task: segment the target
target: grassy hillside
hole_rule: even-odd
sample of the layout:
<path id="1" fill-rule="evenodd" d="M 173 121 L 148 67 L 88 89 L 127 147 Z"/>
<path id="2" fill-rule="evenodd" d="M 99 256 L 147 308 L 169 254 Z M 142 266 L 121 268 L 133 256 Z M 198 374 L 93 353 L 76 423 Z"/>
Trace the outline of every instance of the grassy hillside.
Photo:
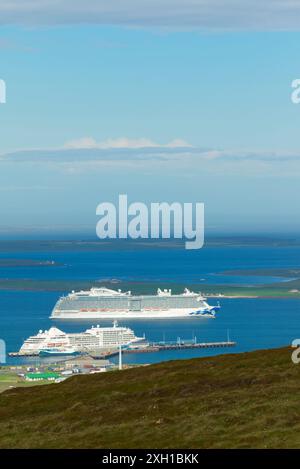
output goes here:
<path id="1" fill-rule="evenodd" d="M 176 361 L 118 372 L 88 376 L 77 376 L 62 383 L 32 388 L 20 388 L 4 392 L 0 397 L 0 447 L 5 448 L 99 448 L 103 447 L 118 448 L 233 448 L 250 448 L 300 447 L 300 367 L 291 363 L 291 350 L 286 348 L 268 351 L 261 351 L 244 354 L 236 354 L 184 361 Z"/>

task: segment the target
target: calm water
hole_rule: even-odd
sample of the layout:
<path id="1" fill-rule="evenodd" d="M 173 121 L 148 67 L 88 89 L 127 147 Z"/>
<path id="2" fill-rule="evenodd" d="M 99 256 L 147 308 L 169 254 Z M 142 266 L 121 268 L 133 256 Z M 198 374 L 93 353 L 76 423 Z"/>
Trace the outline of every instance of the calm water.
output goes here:
<path id="1" fill-rule="evenodd" d="M 0 267 L 0 278 L 19 278 L 43 280 L 99 280 L 113 278 L 122 280 L 145 281 L 198 282 L 218 284 L 230 283 L 247 284 L 257 284 L 279 279 L 275 278 L 256 276 L 252 277 L 220 275 L 223 271 L 237 269 L 290 268 L 299 267 L 300 247 L 205 247 L 199 250 L 171 249 L 154 249 L 118 251 L 83 251 L 77 250 L 71 251 L 54 250 L 42 252 L 31 251 L 8 252 L 2 252 L 0 242 L 0 258 L 43 260 L 52 260 L 62 265 L 50 267 L 45 266 L 27 267 Z"/>
<path id="2" fill-rule="evenodd" d="M 195 251 L 188 251 L 173 249 L 163 250 L 88 252 L 65 252 L 61 251 L 33 252 L 24 251 L 8 253 L 0 252 L 0 257 L 53 260 L 64 265 L 51 267 L 28 267 L 0 268 L 0 278 L 18 278 L 44 280 L 90 280 L 113 278 L 142 281 L 153 280 L 167 280 L 173 282 L 189 282 L 253 284 L 277 280 L 277 278 L 251 277 L 232 277 L 220 275 L 222 271 L 231 269 L 282 268 L 299 267 L 299 247 L 288 248 L 262 247 L 213 247 Z M 268 348 L 287 345 L 295 338 L 300 336 L 300 300 L 292 299 L 221 299 L 222 308 L 216 320 L 195 318 L 178 320 L 130 320 L 119 323 L 132 327 L 137 335 L 146 334 L 147 339 L 156 341 L 161 340 L 190 339 L 196 335 L 198 341 L 217 341 L 226 339 L 228 329 L 230 338 L 238 342 L 236 348 L 227 351 L 246 351 L 261 348 Z M 49 328 L 52 323 L 68 332 L 81 331 L 93 323 L 83 323 L 51 322 L 48 318 L 58 297 L 65 292 L 40 292 L 0 291 L 0 337 L 6 340 L 8 352 L 18 350 L 24 339 L 42 329 Z M 128 362 L 155 362 L 163 360 L 207 355 L 221 353 L 217 350 L 192 350 L 129 355 L 124 359 Z M 108 321 L 100 321 L 104 325 L 110 325 Z M 211 299 L 209 303 L 213 304 L 217 300 Z M 10 359 L 11 363 L 16 360 Z"/>

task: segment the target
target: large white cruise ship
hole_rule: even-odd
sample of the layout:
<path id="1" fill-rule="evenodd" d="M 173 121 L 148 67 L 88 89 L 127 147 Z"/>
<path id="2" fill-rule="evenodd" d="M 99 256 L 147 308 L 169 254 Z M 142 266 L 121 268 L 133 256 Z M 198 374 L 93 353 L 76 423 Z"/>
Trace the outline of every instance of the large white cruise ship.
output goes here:
<path id="1" fill-rule="evenodd" d="M 50 355 L 71 355 L 80 352 L 85 352 L 94 351 L 100 349 L 108 349 L 120 346 L 128 346 L 132 344 L 136 344 L 144 341 L 145 337 L 136 337 L 134 333 L 130 328 L 118 326 L 117 321 L 114 321 L 112 327 L 101 327 L 98 325 L 89 329 L 81 333 L 66 333 L 55 327 L 49 329 L 44 331 L 40 330 L 37 335 L 29 337 L 23 344 L 19 351 L 19 355 L 36 355 L 40 354 L 45 355 L 46 353 Z"/>
<path id="2" fill-rule="evenodd" d="M 126 292 L 112 290 L 104 287 L 99 288 L 93 288 L 87 291 L 72 292 L 66 296 L 61 297 L 56 304 L 50 317 L 53 319 L 95 319 L 100 318 L 104 319 L 151 318 L 169 318 L 192 317 L 208 317 L 213 318 L 221 306 L 210 306 L 201 294 L 192 292 L 187 289 L 181 294 L 172 294 L 171 290 L 165 290 L 158 289 L 156 295 L 132 295 L 130 291 Z"/>

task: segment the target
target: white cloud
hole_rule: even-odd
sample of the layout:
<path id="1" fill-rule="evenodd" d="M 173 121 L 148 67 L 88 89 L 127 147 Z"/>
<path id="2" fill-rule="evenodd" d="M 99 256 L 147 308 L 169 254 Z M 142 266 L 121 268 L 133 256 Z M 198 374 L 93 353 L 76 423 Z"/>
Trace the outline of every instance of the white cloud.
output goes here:
<path id="1" fill-rule="evenodd" d="M 0 0 L 0 24 L 24 24 L 28 25 L 59 24 L 84 24 L 121 25 L 139 27 L 195 28 L 205 30 L 300 30 L 300 1 L 294 0 L 141 0 Z"/>
<path id="2" fill-rule="evenodd" d="M 92 137 L 84 137 L 79 139 L 67 142 L 65 144 L 63 148 L 68 149 L 131 149 L 154 148 L 175 148 L 190 147 L 192 146 L 182 139 L 175 139 L 166 144 L 159 144 L 147 138 L 131 139 L 124 137 L 119 138 L 115 139 L 108 139 L 104 141 L 98 142 Z"/>
<path id="3" fill-rule="evenodd" d="M 52 171 L 57 171 L 71 174 L 91 173 L 97 171 L 104 172 L 104 171 L 129 169 L 140 174 L 155 174 L 162 173 L 184 176 L 193 176 L 196 172 L 209 175 L 236 174 L 268 178 L 285 175 L 294 178 L 300 176 L 300 152 L 279 151 L 254 151 L 242 150 L 210 149 L 193 146 L 182 140 L 174 140 L 168 143 L 160 144 L 146 138 L 131 139 L 125 138 L 108 139 L 100 142 L 91 137 L 86 137 L 66 143 L 63 147 L 48 149 L 30 149 L 16 151 L 0 156 L 0 165 L 17 165 L 21 167 L 46 168 Z"/>
<path id="4" fill-rule="evenodd" d="M 59 189 L 59 187 L 47 186 L 36 185 L 28 186 L 11 185 L 7 186 L 0 186 L 0 192 L 14 192 L 23 191 L 21 192 L 28 191 L 46 191 L 54 189 Z"/>

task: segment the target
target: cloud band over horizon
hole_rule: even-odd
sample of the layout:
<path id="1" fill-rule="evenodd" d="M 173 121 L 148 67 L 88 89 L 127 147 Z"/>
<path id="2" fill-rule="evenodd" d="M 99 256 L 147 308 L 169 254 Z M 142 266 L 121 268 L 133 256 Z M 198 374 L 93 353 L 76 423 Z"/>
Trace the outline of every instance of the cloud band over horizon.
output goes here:
<path id="1" fill-rule="evenodd" d="M 139 27 L 182 29 L 199 29 L 205 31 L 237 31 L 246 30 L 263 31 L 268 30 L 273 31 L 300 30 L 300 2 L 289 0 L 243 0 L 190 0 L 109 0 L 58 0 L 54 2 L 47 0 L 0 0 L 0 25 L 9 25 L 13 24 L 34 26 L 76 24 L 91 24 Z"/>
<path id="2" fill-rule="evenodd" d="M 0 155 L 0 165 L 31 164 L 39 166 L 47 166 L 53 170 L 65 171 L 69 173 L 91 172 L 99 170 L 104 171 L 126 168 L 139 171 L 154 172 L 158 171 L 162 168 L 174 174 L 192 174 L 195 170 L 217 174 L 229 172 L 245 177 L 245 171 L 250 174 L 268 178 L 276 176 L 280 177 L 284 174 L 292 178 L 300 176 L 300 150 L 295 152 L 280 150 L 273 151 L 257 150 L 208 148 L 198 146 L 194 146 L 183 140 L 177 139 L 164 144 L 157 143 L 150 139 L 146 138 L 129 139 L 125 137 L 97 142 L 93 137 L 84 137 L 65 143 L 62 147 L 54 148 L 17 150 Z"/>

